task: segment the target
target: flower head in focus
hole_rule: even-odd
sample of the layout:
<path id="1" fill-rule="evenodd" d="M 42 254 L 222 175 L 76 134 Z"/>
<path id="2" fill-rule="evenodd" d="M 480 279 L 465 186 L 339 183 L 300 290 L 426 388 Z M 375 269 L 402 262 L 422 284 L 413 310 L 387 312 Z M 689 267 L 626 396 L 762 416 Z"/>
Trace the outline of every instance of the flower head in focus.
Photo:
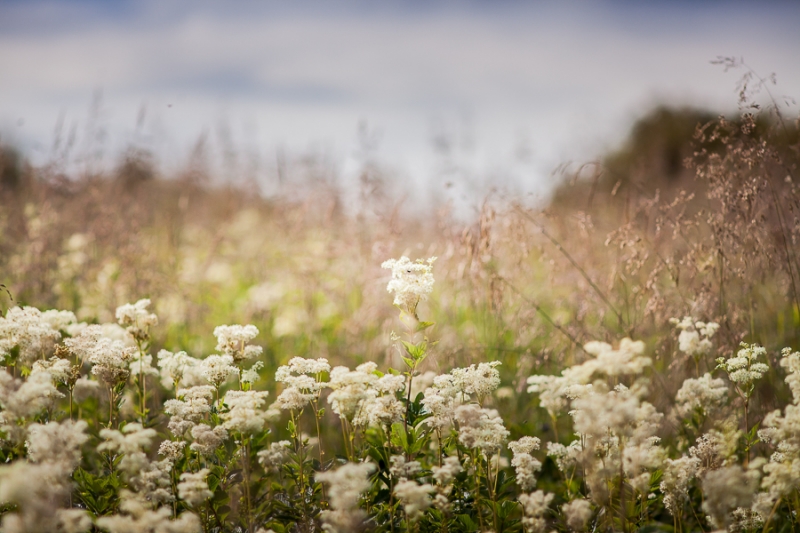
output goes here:
<path id="1" fill-rule="evenodd" d="M 392 278 L 387 287 L 387 291 L 395 294 L 394 304 L 410 314 L 416 316 L 416 308 L 419 302 L 426 299 L 428 295 L 432 292 L 434 280 L 432 272 L 432 264 L 438 258 L 432 257 L 426 260 L 419 260 L 412 262 L 407 256 L 402 256 L 399 260 L 391 259 L 382 263 L 381 268 L 392 270 Z"/>

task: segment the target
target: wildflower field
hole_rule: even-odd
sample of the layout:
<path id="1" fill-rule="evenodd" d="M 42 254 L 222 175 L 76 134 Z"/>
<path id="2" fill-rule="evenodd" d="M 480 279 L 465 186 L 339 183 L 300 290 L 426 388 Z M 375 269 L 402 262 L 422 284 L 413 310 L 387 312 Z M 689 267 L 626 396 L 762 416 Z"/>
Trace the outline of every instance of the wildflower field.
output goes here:
<path id="1" fill-rule="evenodd" d="M 306 161 L 295 168 L 311 177 L 316 193 L 268 200 L 245 189 L 206 183 L 197 167 L 169 180 L 158 178 L 142 157 L 130 156 L 114 175 L 63 180 L 55 168 L 7 167 L 3 178 L 0 247 L 3 316 L 0 320 L 0 511 L 2 532 L 393 532 L 800 532 L 800 256 L 799 125 L 774 112 L 751 110 L 736 117 L 707 119 L 677 113 L 658 119 L 689 124 L 685 144 L 643 147 L 644 126 L 623 150 L 566 181 L 547 208 L 533 209 L 501 195 L 487 198 L 472 223 L 458 222 L 442 211 L 406 214 L 369 179 L 357 213 L 344 211 L 320 169 Z M 662 153 L 678 157 L 681 165 L 663 170 Z"/>

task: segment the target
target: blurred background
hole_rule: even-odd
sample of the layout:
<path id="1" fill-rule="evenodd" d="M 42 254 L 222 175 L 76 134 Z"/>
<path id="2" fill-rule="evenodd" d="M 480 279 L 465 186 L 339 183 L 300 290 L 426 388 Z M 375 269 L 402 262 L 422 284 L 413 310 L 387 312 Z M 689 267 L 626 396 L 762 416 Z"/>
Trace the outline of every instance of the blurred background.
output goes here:
<path id="1" fill-rule="evenodd" d="M 318 158 L 350 192 L 366 162 L 379 162 L 388 174 L 387 185 L 427 206 L 449 199 L 462 208 L 475 205 L 494 185 L 544 203 L 558 183 L 552 172 L 562 164 L 588 162 L 621 144 L 633 122 L 658 105 L 701 107 L 714 114 L 736 111 L 736 76 L 708 63 L 719 55 L 741 57 L 762 76 L 777 73 L 780 84 L 774 96 L 797 95 L 800 6 L 797 2 L 653 1 L 520 2 L 514 1 L 361 1 L 233 2 L 129 0 L 2 0 L 0 12 L 0 140 L 18 149 L 36 166 L 58 161 L 67 175 L 107 171 L 132 151 L 145 153 L 165 176 L 184 168 L 192 154 L 203 151 L 215 181 L 256 184 L 264 194 L 275 194 L 285 180 L 298 179 L 283 167 L 298 158 Z"/>

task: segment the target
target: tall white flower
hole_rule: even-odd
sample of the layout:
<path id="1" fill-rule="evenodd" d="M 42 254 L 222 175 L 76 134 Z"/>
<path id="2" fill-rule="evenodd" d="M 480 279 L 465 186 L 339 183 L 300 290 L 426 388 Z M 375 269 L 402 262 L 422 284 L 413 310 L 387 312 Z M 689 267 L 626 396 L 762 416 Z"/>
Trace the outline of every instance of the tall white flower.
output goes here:
<path id="1" fill-rule="evenodd" d="M 221 417 L 224 422 L 223 426 L 229 431 L 245 434 L 252 434 L 261 431 L 268 421 L 268 415 L 262 408 L 268 395 L 268 391 L 251 391 L 228 391 L 225 396 L 224 403 L 229 409 L 221 413 Z"/>
<path id="2" fill-rule="evenodd" d="M 431 494 L 436 488 L 429 484 L 419 484 L 414 481 L 403 479 L 394 486 L 394 494 L 403 506 L 405 512 L 408 518 L 412 523 L 419 519 L 431 505 Z"/>
<path id="3" fill-rule="evenodd" d="M 216 349 L 231 357 L 237 363 L 260 356 L 263 352 L 263 348 L 259 346 L 249 344 L 259 333 L 258 329 L 252 325 L 222 325 L 215 328 L 214 334 L 218 342 Z"/>
<path id="4" fill-rule="evenodd" d="M 61 315 L 66 312 L 51 311 L 41 312 L 33 307 L 13 307 L 8 310 L 5 317 L 0 317 L 0 360 L 8 356 L 15 347 L 19 347 L 19 360 L 25 366 L 30 366 L 34 360 L 48 356 L 53 351 L 54 345 L 62 338 L 59 330 L 71 321 L 74 322 L 75 318 L 73 314 Z"/>
<path id="5" fill-rule="evenodd" d="M 433 289 L 434 279 L 432 272 L 432 266 L 437 257 L 432 257 L 426 260 L 410 261 L 408 257 L 402 256 L 399 260 L 391 259 L 382 263 L 381 268 L 390 269 L 393 277 L 387 286 L 387 291 L 395 294 L 394 304 L 413 315 L 419 302 L 426 299 Z"/>
<path id="6" fill-rule="evenodd" d="M 320 472 L 315 475 L 316 480 L 329 485 L 329 499 L 330 509 L 324 510 L 320 513 L 323 523 L 323 529 L 330 533 L 348 533 L 358 530 L 366 515 L 359 507 L 359 499 L 361 494 L 370 488 L 369 476 L 375 469 L 375 464 L 368 462 L 362 463 L 347 463 L 336 469 Z"/>
<path id="7" fill-rule="evenodd" d="M 186 472 L 180 475 L 180 481 L 177 486 L 179 498 L 185 501 L 193 507 L 196 507 L 214 495 L 209 489 L 206 479 L 210 471 L 204 467 L 196 473 Z"/>

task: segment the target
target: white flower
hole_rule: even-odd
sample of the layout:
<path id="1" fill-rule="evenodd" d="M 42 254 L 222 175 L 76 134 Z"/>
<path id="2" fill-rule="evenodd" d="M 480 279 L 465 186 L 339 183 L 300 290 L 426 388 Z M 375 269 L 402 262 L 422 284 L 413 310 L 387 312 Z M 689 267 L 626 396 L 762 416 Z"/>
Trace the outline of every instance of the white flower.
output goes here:
<path id="1" fill-rule="evenodd" d="M 702 487 L 705 498 L 701 508 L 709 515 L 710 522 L 718 529 L 726 528 L 730 522 L 731 517 L 730 512 L 739 507 L 749 507 L 753 501 L 753 497 L 756 487 L 756 480 L 746 472 L 740 466 L 736 465 L 708 472 L 703 479 Z"/>
<path id="2" fill-rule="evenodd" d="M 285 440 L 269 444 L 269 448 L 266 448 L 258 452 L 258 462 L 267 470 L 278 473 L 282 465 L 288 461 L 291 451 L 291 442 Z"/>
<path id="3" fill-rule="evenodd" d="M 47 372 L 55 382 L 67 385 L 73 378 L 72 366 L 69 360 L 56 357 L 52 357 L 51 359 L 39 360 L 33 363 L 31 374 L 42 372 Z"/>
<path id="4" fill-rule="evenodd" d="M 669 320 L 677 329 L 681 330 L 679 337 L 679 350 L 690 356 L 697 357 L 708 354 L 711 351 L 712 345 L 711 339 L 719 328 L 719 324 L 712 322 L 707 323 L 701 322 L 687 316 L 680 320 L 674 318 Z"/>
<path id="5" fill-rule="evenodd" d="M 466 404 L 458 407 L 455 412 L 455 419 L 459 424 L 459 441 L 468 448 L 478 448 L 488 455 L 498 452 L 509 435 L 509 431 L 504 427 L 502 419 L 496 410 L 481 408 L 473 404 Z"/>
<path id="6" fill-rule="evenodd" d="M 190 356 L 185 352 L 181 351 L 174 353 L 162 349 L 157 354 L 162 384 L 168 388 L 179 385 L 188 371 L 199 364 L 200 361 Z"/>
<path id="7" fill-rule="evenodd" d="M 220 415 L 224 422 L 223 426 L 228 430 L 242 434 L 252 434 L 261 431 L 268 421 L 267 413 L 261 409 L 269 392 L 263 391 L 251 391 L 228 391 L 225 396 L 224 402 L 228 409 Z"/>
<path id="8" fill-rule="evenodd" d="M 206 479 L 210 471 L 204 468 L 195 473 L 187 472 L 180 475 L 180 481 L 177 486 L 179 498 L 185 501 L 193 507 L 196 507 L 214 495 L 209 489 Z"/>
<path id="9" fill-rule="evenodd" d="M 721 358 L 717 359 L 718 367 L 724 369 L 728 374 L 730 380 L 735 383 L 744 396 L 749 396 L 752 392 L 754 382 L 762 377 L 765 373 L 769 371 L 769 367 L 763 363 L 757 362 L 758 357 L 766 355 L 766 350 L 762 347 L 754 344 L 740 343 L 741 349 L 737 352 L 736 356 L 727 359 Z"/>
<path id="10" fill-rule="evenodd" d="M 431 468 L 434 480 L 441 486 L 451 485 L 454 479 L 463 469 L 457 456 L 450 456 L 445 457 L 441 467 L 435 466 Z"/>
<path id="11" fill-rule="evenodd" d="M 417 482 L 403 479 L 394 486 L 394 494 L 403 506 L 405 512 L 408 518 L 412 522 L 417 521 L 431 505 L 431 499 L 430 494 L 435 490 L 433 486 L 429 484 L 418 484 Z"/>
<path id="12" fill-rule="evenodd" d="M 171 461 L 177 461 L 181 456 L 182 458 L 186 443 L 183 441 L 174 441 L 164 440 L 159 447 L 158 454 Z"/>
<path id="13" fill-rule="evenodd" d="M 63 312 L 41 312 L 37 309 L 32 307 L 12 307 L 7 312 L 5 317 L 0 317 L 0 360 L 9 355 L 14 347 L 19 347 L 19 361 L 26 366 L 30 366 L 36 359 L 45 357 L 51 353 L 55 345 L 61 338 L 60 327 L 65 319 L 65 315 L 55 314 Z M 74 315 L 70 314 L 67 318 L 74 320 Z"/>
<path id="14" fill-rule="evenodd" d="M 57 463 L 63 466 L 64 471 L 71 472 L 81 463 L 81 447 L 89 438 L 86 432 L 88 425 L 86 421 L 80 420 L 75 422 L 67 420 L 60 423 L 52 422 L 45 424 L 32 424 L 28 430 L 28 439 L 26 443 L 29 460 L 36 463 Z"/>
<path id="15" fill-rule="evenodd" d="M 260 356 L 263 350 L 260 346 L 248 345 L 259 333 L 258 329 L 252 325 L 240 326 L 242 325 L 222 325 L 215 328 L 214 334 L 218 342 L 216 349 L 232 357 L 233 361 L 238 363 L 242 361 Z"/>
<path id="16" fill-rule="evenodd" d="M 153 327 L 158 324 L 158 317 L 147 310 L 151 303 L 150 299 L 142 299 L 133 304 L 126 304 L 117 308 L 116 313 L 116 317 L 119 325 L 125 327 L 134 339 L 139 340 L 145 340 L 149 338 L 149 330 Z"/>
<path id="17" fill-rule="evenodd" d="M 213 428 L 205 424 L 198 424 L 192 428 L 191 432 L 194 442 L 190 445 L 190 449 L 206 457 L 212 457 L 216 451 L 228 437 L 228 432 L 223 426 L 217 426 Z"/>
<path id="18" fill-rule="evenodd" d="M 553 493 L 545 493 L 540 490 L 530 494 L 522 494 L 517 498 L 523 508 L 523 512 L 524 516 L 522 522 L 526 532 L 533 533 L 544 533 L 547 523 L 545 518 L 548 508 L 554 497 Z"/>
<path id="19" fill-rule="evenodd" d="M 728 389 L 723 380 L 718 378 L 712 378 L 710 374 L 706 373 L 701 378 L 693 379 L 686 379 L 681 388 L 677 393 L 675 398 L 676 404 L 676 410 L 681 417 L 686 417 L 692 414 L 696 410 L 700 410 L 706 414 L 712 414 L 724 404 L 727 398 Z"/>
<path id="20" fill-rule="evenodd" d="M 529 453 L 540 448 L 540 439 L 526 436 L 517 441 L 513 441 L 508 444 L 508 448 L 513 451 L 513 456 L 511 464 L 515 469 L 517 483 L 523 491 L 530 491 L 536 486 L 536 479 L 535 475 L 541 470 L 542 464 Z"/>
<path id="21" fill-rule="evenodd" d="M 153 510 L 152 503 L 135 494 L 123 489 L 120 493 L 120 508 L 121 514 L 99 517 L 96 523 L 98 527 L 111 533 L 200 533 L 202 524 L 194 513 L 185 512 L 172 521 L 172 509 L 168 506 L 163 506 Z"/>
<path id="22" fill-rule="evenodd" d="M 147 466 L 149 462 L 143 450 L 149 448 L 157 433 L 154 429 L 146 428 L 137 423 L 129 423 L 120 431 L 109 429 L 100 429 L 100 437 L 106 440 L 98 445 L 97 450 L 101 452 L 107 450 L 124 454 L 119 464 L 119 468 L 130 475 L 136 475 Z"/>
<path id="23" fill-rule="evenodd" d="M 321 511 L 320 515 L 323 522 L 323 529 L 330 533 L 349 533 L 358 529 L 365 516 L 364 512 L 359 509 L 358 502 L 361 494 L 369 489 L 371 485 L 368 477 L 375 469 L 375 464 L 368 462 L 363 463 L 347 463 L 336 469 L 323 472 L 319 472 L 315 475 L 316 481 L 328 484 L 330 488 L 328 492 L 330 509 Z"/>
<path id="24" fill-rule="evenodd" d="M 584 499 L 576 499 L 562 506 L 562 510 L 566 518 L 567 525 L 572 531 L 581 532 L 585 530 L 589 520 L 593 513 L 590 502 Z"/>
<path id="25" fill-rule="evenodd" d="M 233 357 L 229 355 L 211 355 L 200 361 L 199 366 L 202 374 L 213 386 L 218 387 L 230 377 L 239 374 L 239 369 L 235 366 Z"/>
<path id="26" fill-rule="evenodd" d="M 249 369 L 242 371 L 240 381 L 243 383 L 247 383 L 251 384 L 257 381 L 260 377 L 258 372 L 264 365 L 263 361 L 256 361 Z"/>
<path id="27" fill-rule="evenodd" d="M 391 259 L 382 263 L 381 268 L 392 270 L 392 278 L 387 287 L 387 291 L 395 294 L 394 305 L 399 306 L 413 315 L 420 300 L 425 300 L 432 291 L 434 280 L 432 272 L 432 265 L 437 257 L 432 257 L 425 261 L 421 260 L 412 263 L 407 257 L 403 256 L 399 260 Z"/>
<path id="28" fill-rule="evenodd" d="M 390 460 L 391 465 L 390 470 L 392 475 L 398 478 L 410 478 L 421 471 L 421 464 L 417 461 L 407 461 L 404 455 L 391 455 Z"/>

